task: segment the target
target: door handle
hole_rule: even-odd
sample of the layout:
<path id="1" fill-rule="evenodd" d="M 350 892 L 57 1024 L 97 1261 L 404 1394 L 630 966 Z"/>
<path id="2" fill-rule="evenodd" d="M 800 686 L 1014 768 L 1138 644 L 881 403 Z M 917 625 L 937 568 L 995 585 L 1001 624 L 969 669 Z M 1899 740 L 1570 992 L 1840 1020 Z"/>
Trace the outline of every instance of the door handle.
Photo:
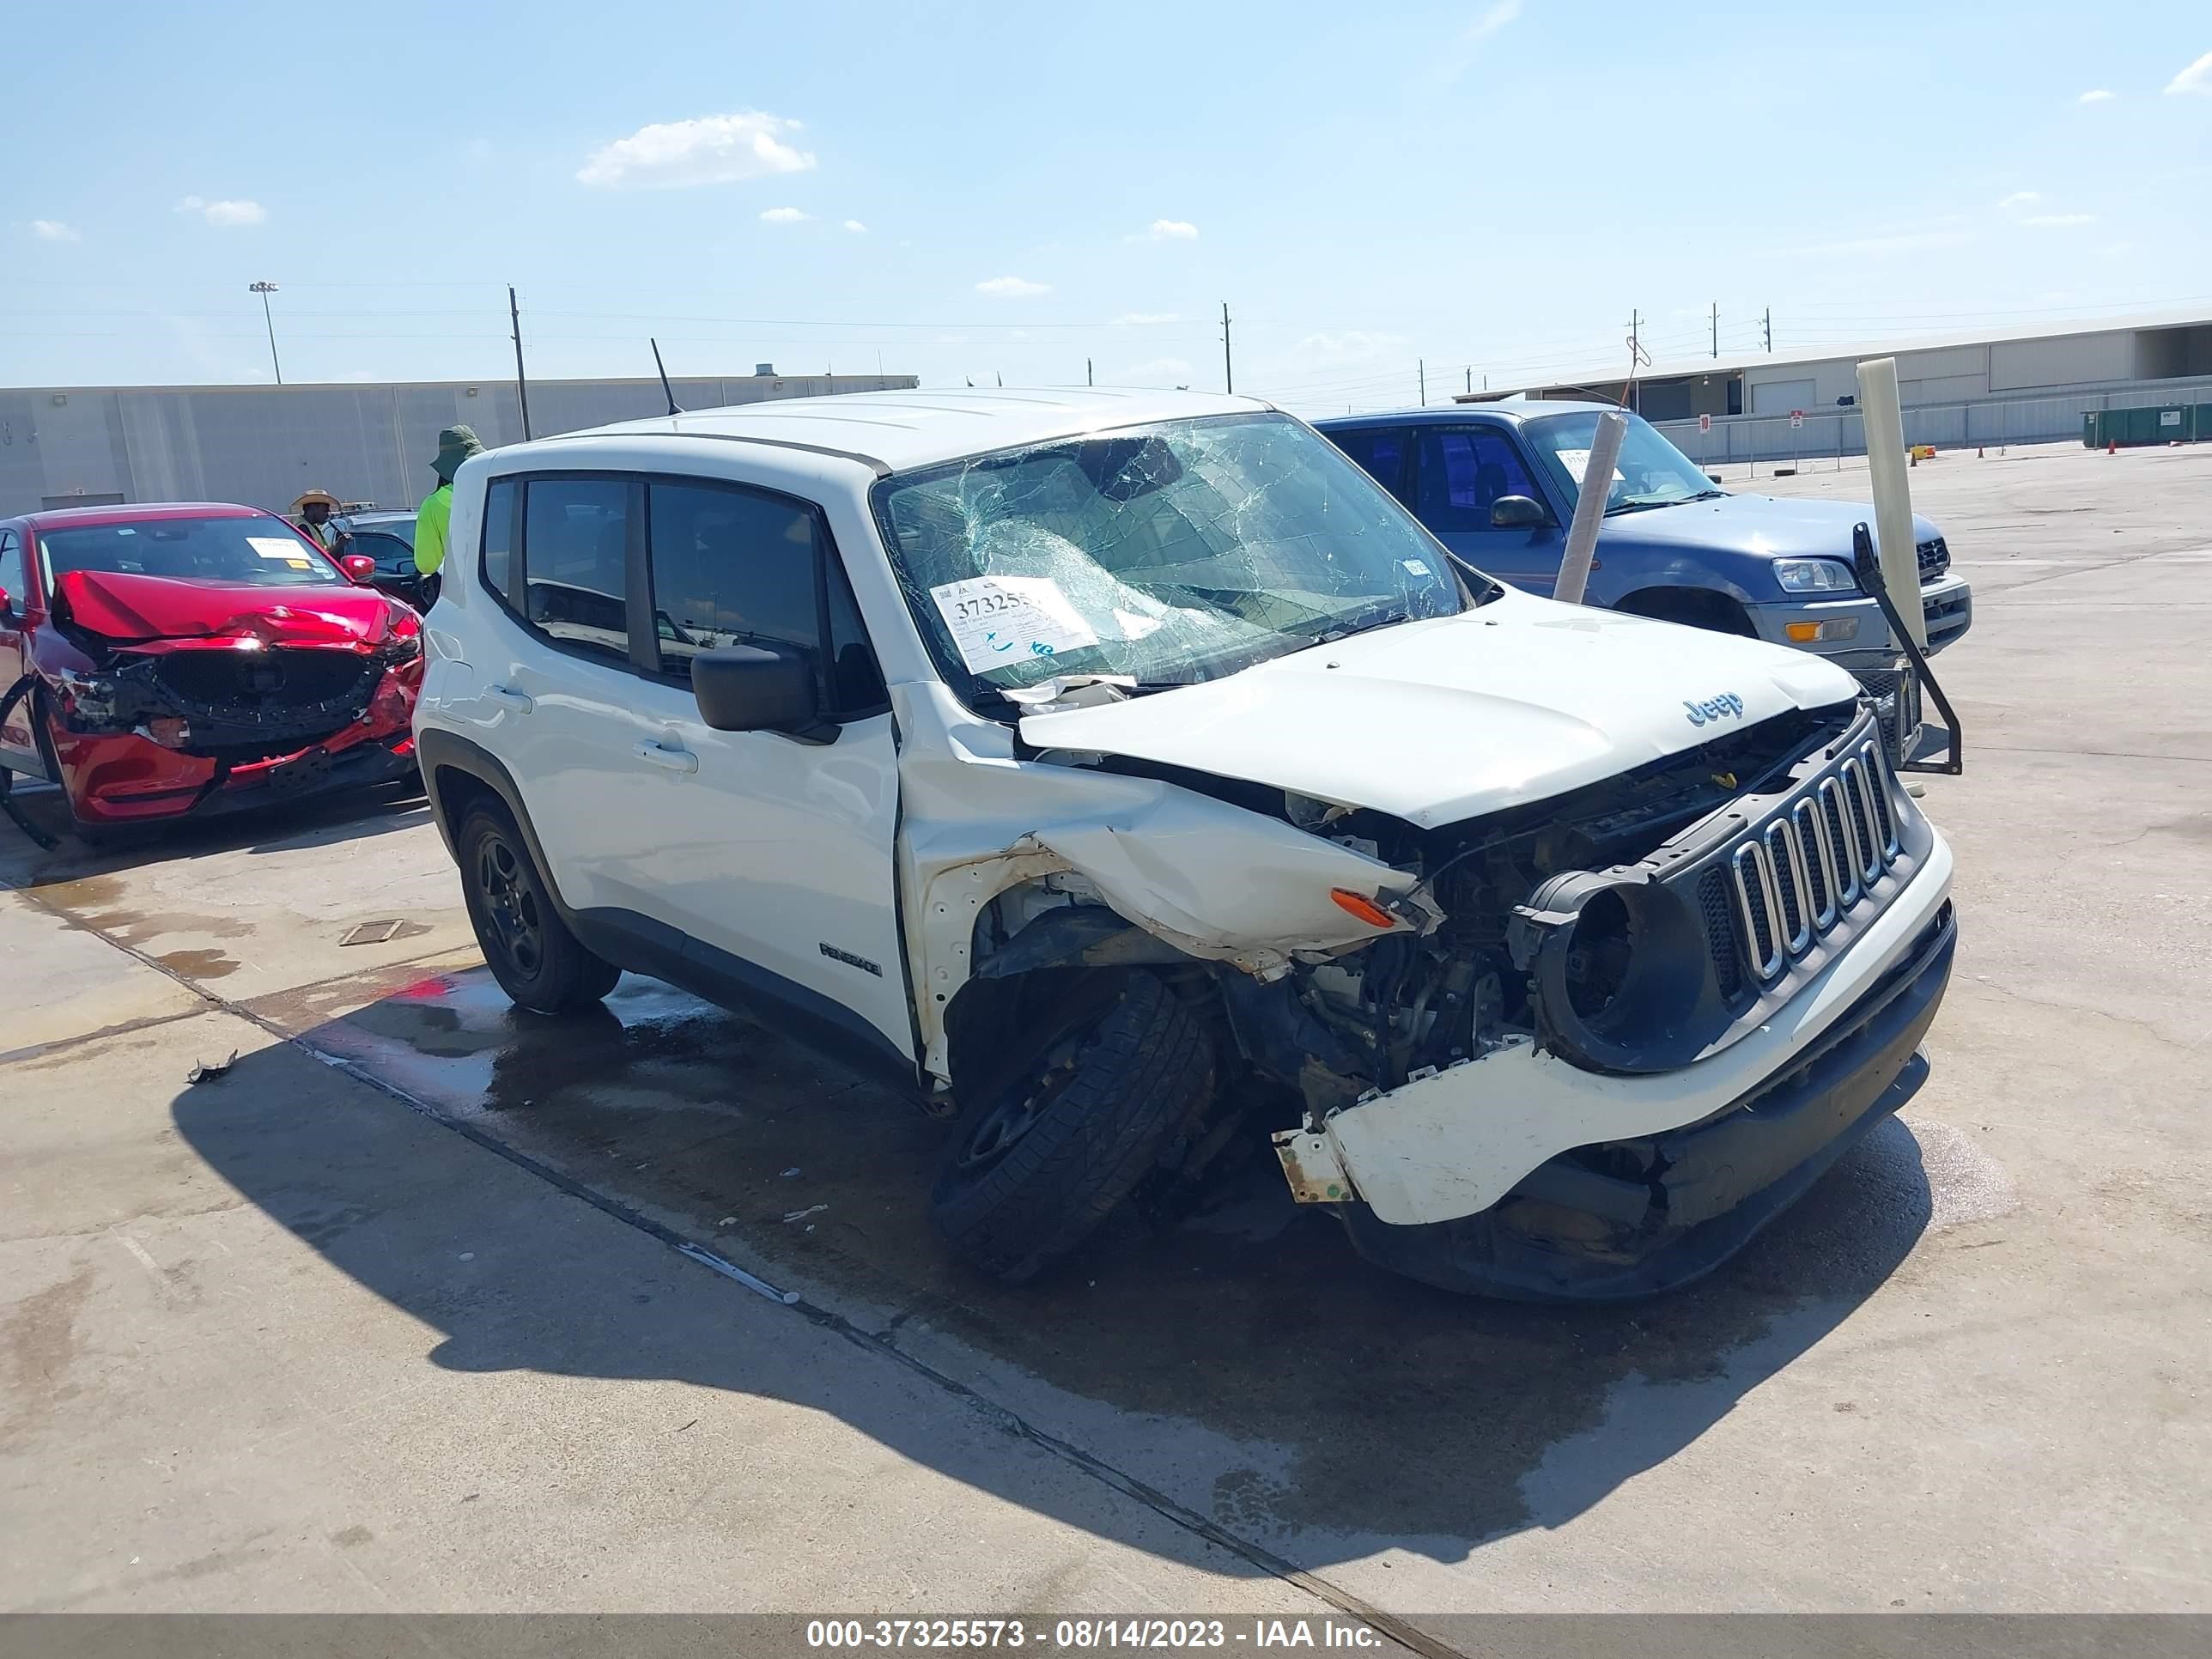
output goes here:
<path id="1" fill-rule="evenodd" d="M 519 713 L 527 713 L 534 708 L 534 700 L 526 694 L 504 685 L 493 685 L 487 688 L 486 695 L 496 703 Z"/>
<path id="2" fill-rule="evenodd" d="M 697 771 L 698 761 L 695 753 L 680 748 L 672 749 L 655 743 L 641 741 L 635 747 L 635 752 L 641 758 L 671 770 L 689 774 Z"/>

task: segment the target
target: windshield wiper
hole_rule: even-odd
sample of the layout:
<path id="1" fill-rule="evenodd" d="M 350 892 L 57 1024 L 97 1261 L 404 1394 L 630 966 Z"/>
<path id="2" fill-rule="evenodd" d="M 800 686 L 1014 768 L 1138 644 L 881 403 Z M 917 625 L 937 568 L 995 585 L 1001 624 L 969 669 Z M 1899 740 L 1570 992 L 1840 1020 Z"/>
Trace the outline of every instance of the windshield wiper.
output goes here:
<path id="1" fill-rule="evenodd" d="M 1392 600 L 1352 614 L 1352 617 L 1341 619 L 1312 638 L 1316 645 L 1333 643 L 1354 635 L 1411 620 L 1411 612 L 1401 602 Z"/>
<path id="2" fill-rule="evenodd" d="M 1691 497 L 1679 497 L 1664 500 L 1626 500 L 1609 506 L 1606 508 L 1604 517 L 1676 504 Z"/>

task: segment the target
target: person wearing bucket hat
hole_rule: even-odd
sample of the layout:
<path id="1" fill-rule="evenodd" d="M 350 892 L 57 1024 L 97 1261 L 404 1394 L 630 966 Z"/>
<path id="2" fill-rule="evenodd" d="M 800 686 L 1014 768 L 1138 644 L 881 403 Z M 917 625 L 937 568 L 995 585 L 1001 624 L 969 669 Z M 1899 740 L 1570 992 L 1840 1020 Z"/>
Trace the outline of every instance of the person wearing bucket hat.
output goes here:
<path id="1" fill-rule="evenodd" d="M 336 497 L 325 490 L 317 489 L 306 491 L 295 501 L 294 509 L 297 527 L 317 542 L 327 551 L 335 551 L 339 539 L 338 526 L 331 520 L 331 514 L 342 505 Z"/>
<path id="2" fill-rule="evenodd" d="M 445 556 L 453 477 L 465 460 L 483 452 L 483 447 L 469 425 L 455 425 L 442 428 L 438 435 L 438 449 L 432 464 L 439 483 L 418 509 L 414 541 L 414 559 L 417 572 L 425 577 L 423 608 L 434 601 L 437 575 Z"/>

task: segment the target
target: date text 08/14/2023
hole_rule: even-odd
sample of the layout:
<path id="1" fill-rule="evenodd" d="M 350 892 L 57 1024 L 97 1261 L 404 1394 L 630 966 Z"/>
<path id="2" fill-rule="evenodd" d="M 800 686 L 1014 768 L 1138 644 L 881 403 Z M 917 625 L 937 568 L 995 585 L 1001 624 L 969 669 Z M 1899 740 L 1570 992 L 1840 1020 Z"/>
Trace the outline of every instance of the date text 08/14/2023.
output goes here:
<path id="1" fill-rule="evenodd" d="M 1380 1649 L 1388 1639 L 1367 1625 L 1345 1619 L 1250 1618 L 1232 1620 L 1208 1618 L 1152 1618 L 1038 1619 L 973 1617 L 814 1620 L 806 1625 L 805 1641 L 810 1650 L 1003 1648 L 1046 1652 L 1103 1650 L 1209 1649 Z"/>

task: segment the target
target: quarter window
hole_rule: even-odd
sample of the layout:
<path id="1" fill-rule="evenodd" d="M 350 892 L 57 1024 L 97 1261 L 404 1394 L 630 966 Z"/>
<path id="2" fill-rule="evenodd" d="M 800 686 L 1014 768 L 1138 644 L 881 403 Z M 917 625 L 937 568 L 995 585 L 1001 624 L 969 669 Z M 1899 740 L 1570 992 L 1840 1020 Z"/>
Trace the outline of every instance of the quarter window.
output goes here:
<path id="1" fill-rule="evenodd" d="M 20 542 L 12 532 L 0 532 L 0 593 L 4 593 L 7 604 L 20 615 L 29 605 L 25 561 Z"/>

